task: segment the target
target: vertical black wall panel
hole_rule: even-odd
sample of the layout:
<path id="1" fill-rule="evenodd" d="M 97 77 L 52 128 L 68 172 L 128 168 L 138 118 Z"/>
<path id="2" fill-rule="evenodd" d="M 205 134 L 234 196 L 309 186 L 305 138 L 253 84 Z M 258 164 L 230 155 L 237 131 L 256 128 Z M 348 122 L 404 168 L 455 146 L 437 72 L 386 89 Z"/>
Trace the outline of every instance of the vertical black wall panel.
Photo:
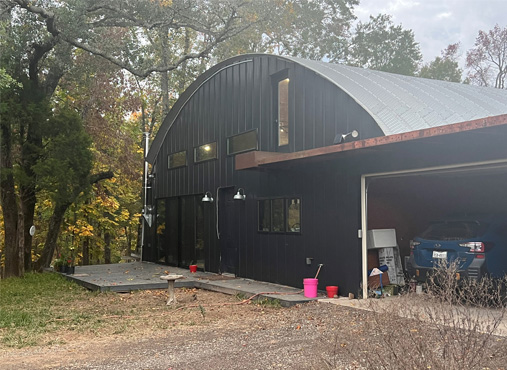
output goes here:
<path id="1" fill-rule="evenodd" d="M 224 68 L 204 82 L 186 102 L 171 127 L 156 160 L 157 175 L 154 194 L 157 199 L 211 192 L 216 199 L 217 188 L 231 186 L 244 188 L 248 199 L 243 203 L 244 222 L 240 224 L 238 253 L 240 257 L 237 274 L 245 277 L 302 287 L 302 278 L 315 276 L 318 263 L 324 263 L 321 284 L 343 284 L 343 289 L 353 290 L 360 272 L 347 259 L 357 260 L 359 255 L 357 234 L 358 210 L 355 205 L 360 189 L 348 189 L 358 184 L 339 172 L 338 165 L 331 161 L 321 166 L 312 165 L 264 171 L 238 171 L 234 170 L 235 156 L 227 156 L 227 137 L 257 128 L 259 151 L 277 152 L 276 123 L 273 108 L 273 75 L 287 69 L 291 80 L 289 84 L 290 151 L 299 151 L 332 144 L 335 134 L 348 132 L 352 129 L 359 129 L 362 138 L 381 135 L 380 130 L 364 110 L 333 84 L 300 65 L 272 56 L 253 56 L 251 61 Z M 275 197 L 300 197 L 302 201 L 302 234 L 270 234 L 258 232 L 258 199 Z M 216 202 L 204 208 L 205 228 L 206 269 L 218 272 L 220 255 L 219 242 L 215 234 Z M 194 164 L 194 147 L 217 141 L 218 159 Z M 187 149 L 187 167 L 167 170 L 167 155 Z M 307 256 L 315 259 L 309 267 L 305 262 Z M 336 239 L 345 241 L 337 245 Z"/>

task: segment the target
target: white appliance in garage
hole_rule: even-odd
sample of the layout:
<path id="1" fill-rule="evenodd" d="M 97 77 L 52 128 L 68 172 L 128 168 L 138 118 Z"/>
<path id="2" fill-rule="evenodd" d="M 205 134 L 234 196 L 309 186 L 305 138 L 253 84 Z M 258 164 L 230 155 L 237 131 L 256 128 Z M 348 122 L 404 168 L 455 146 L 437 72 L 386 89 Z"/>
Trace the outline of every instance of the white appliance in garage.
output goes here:
<path id="1" fill-rule="evenodd" d="M 376 229 L 372 230 L 368 230 L 367 241 L 367 249 L 377 249 L 379 258 L 379 266 L 387 265 L 388 269 L 387 273 L 391 284 L 405 285 L 405 281 L 403 271 L 399 249 L 396 240 L 396 233 L 395 229 Z"/>

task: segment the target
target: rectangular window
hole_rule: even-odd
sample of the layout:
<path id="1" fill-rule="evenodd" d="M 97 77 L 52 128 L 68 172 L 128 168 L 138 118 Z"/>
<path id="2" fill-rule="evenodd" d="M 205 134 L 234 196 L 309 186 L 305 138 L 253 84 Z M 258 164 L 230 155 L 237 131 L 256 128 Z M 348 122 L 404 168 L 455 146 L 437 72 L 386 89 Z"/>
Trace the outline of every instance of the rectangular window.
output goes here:
<path id="1" fill-rule="evenodd" d="M 278 82 L 278 145 L 280 146 L 289 145 L 289 78 L 287 78 Z"/>
<path id="2" fill-rule="evenodd" d="M 201 162 L 209 160 L 216 159 L 217 157 L 217 145 L 216 141 L 211 143 L 205 144 L 194 148 L 194 162 Z"/>
<path id="3" fill-rule="evenodd" d="M 271 200 L 261 200 L 258 202 L 259 212 L 259 226 L 258 230 L 260 231 L 269 232 L 271 229 Z"/>
<path id="4" fill-rule="evenodd" d="M 168 155 L 168 169 L 169 169 L 186 166 L 187 165 L 186 156 L 187 152 L 186 151 L 182 151 Z"/>
<path id="5" fill-rule="evenodd" d="M 300 232 L 301 228 L 301 200 L 298 198 L 291 198 L 287 200 L 287 223 L 286 228 L 287 232 Z"/>
<path id="6" fill-rule="evenodd" d="M 258 200 L 259 214 L 259 226 L 258 230 L 264 232 L 272 232 L 301 233 L 301 198 L 277 198 L 275 199 Z"/>
<path id="7" fill-rule="evenodd" d="M 283 232 L 284 230 L 284 199 L 273 199 L 271 203 L 272 217 L 271 215 L 272 221 L 272 226 L 271 231 L 276 232 Z"/>
<path id="8" fill-rule="evenodd" d="M 252 130 L 247 132 L 230 137 L 227 140 L 227 152 L 229 155 L 248 151 L 253 150 L 257 150 L 258 148 L 257 130 Z"/>

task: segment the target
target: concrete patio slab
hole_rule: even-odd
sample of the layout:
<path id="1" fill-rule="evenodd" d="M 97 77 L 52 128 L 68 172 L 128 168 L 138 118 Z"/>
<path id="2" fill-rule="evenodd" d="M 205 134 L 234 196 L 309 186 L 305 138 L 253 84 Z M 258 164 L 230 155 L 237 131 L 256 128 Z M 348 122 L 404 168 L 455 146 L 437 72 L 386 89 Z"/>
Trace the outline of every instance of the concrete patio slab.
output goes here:
<path id="1" fill-rule="evenodd" d="M 148 262 L 130 262 L 117 264 L 82 266 L 76 266 L 74 275 L 64 275 L 69 279 L 91 290 L 122 292 L 127 292 L 136 290 L 167 289 L 167 282 L 159 278 L 163 275 L 172 274 L 183 275 L 181 279 L 175 281 L 175 288 L 192 287 L 214 291 L 232 295 L 240 294 L 248 298 L 254 295 L 258 298 L 266 298 L 279 300 L 281 305 L 286 307 L 315 300 L 317 298 L 308 298 L 303 295 L 303 290 L 286 286 L 200 271 L 192 273 L 187 269 L 161 265 Z"/>

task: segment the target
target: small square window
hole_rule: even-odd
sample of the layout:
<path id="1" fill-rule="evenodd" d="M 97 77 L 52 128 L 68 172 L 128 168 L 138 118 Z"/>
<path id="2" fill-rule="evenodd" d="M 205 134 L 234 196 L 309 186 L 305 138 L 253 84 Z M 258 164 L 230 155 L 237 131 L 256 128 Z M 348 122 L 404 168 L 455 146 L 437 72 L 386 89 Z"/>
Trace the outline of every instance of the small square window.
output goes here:
<path id="1" fill-rule="evenodd" d="M 276 198 L 274 199 L 259 200 L 258 205 L 259 219 L 258 230 L 262 232 L 287 233 L 301 233 L 301 198 Z"/>
<path id="2" fill-rule="evenodd" d="M 211 143 L 205 144 L 194 148 L 194 162 L 201 162 L 217 158 L 217 145 L 216 141 Z"/>
<path id="3" fill-rule="evenodd" d="M 186 158 L 186 151 L 182 151 L 168 155 L 168 169 L 176 168 L 185 166 L 187 165 Z"/>

